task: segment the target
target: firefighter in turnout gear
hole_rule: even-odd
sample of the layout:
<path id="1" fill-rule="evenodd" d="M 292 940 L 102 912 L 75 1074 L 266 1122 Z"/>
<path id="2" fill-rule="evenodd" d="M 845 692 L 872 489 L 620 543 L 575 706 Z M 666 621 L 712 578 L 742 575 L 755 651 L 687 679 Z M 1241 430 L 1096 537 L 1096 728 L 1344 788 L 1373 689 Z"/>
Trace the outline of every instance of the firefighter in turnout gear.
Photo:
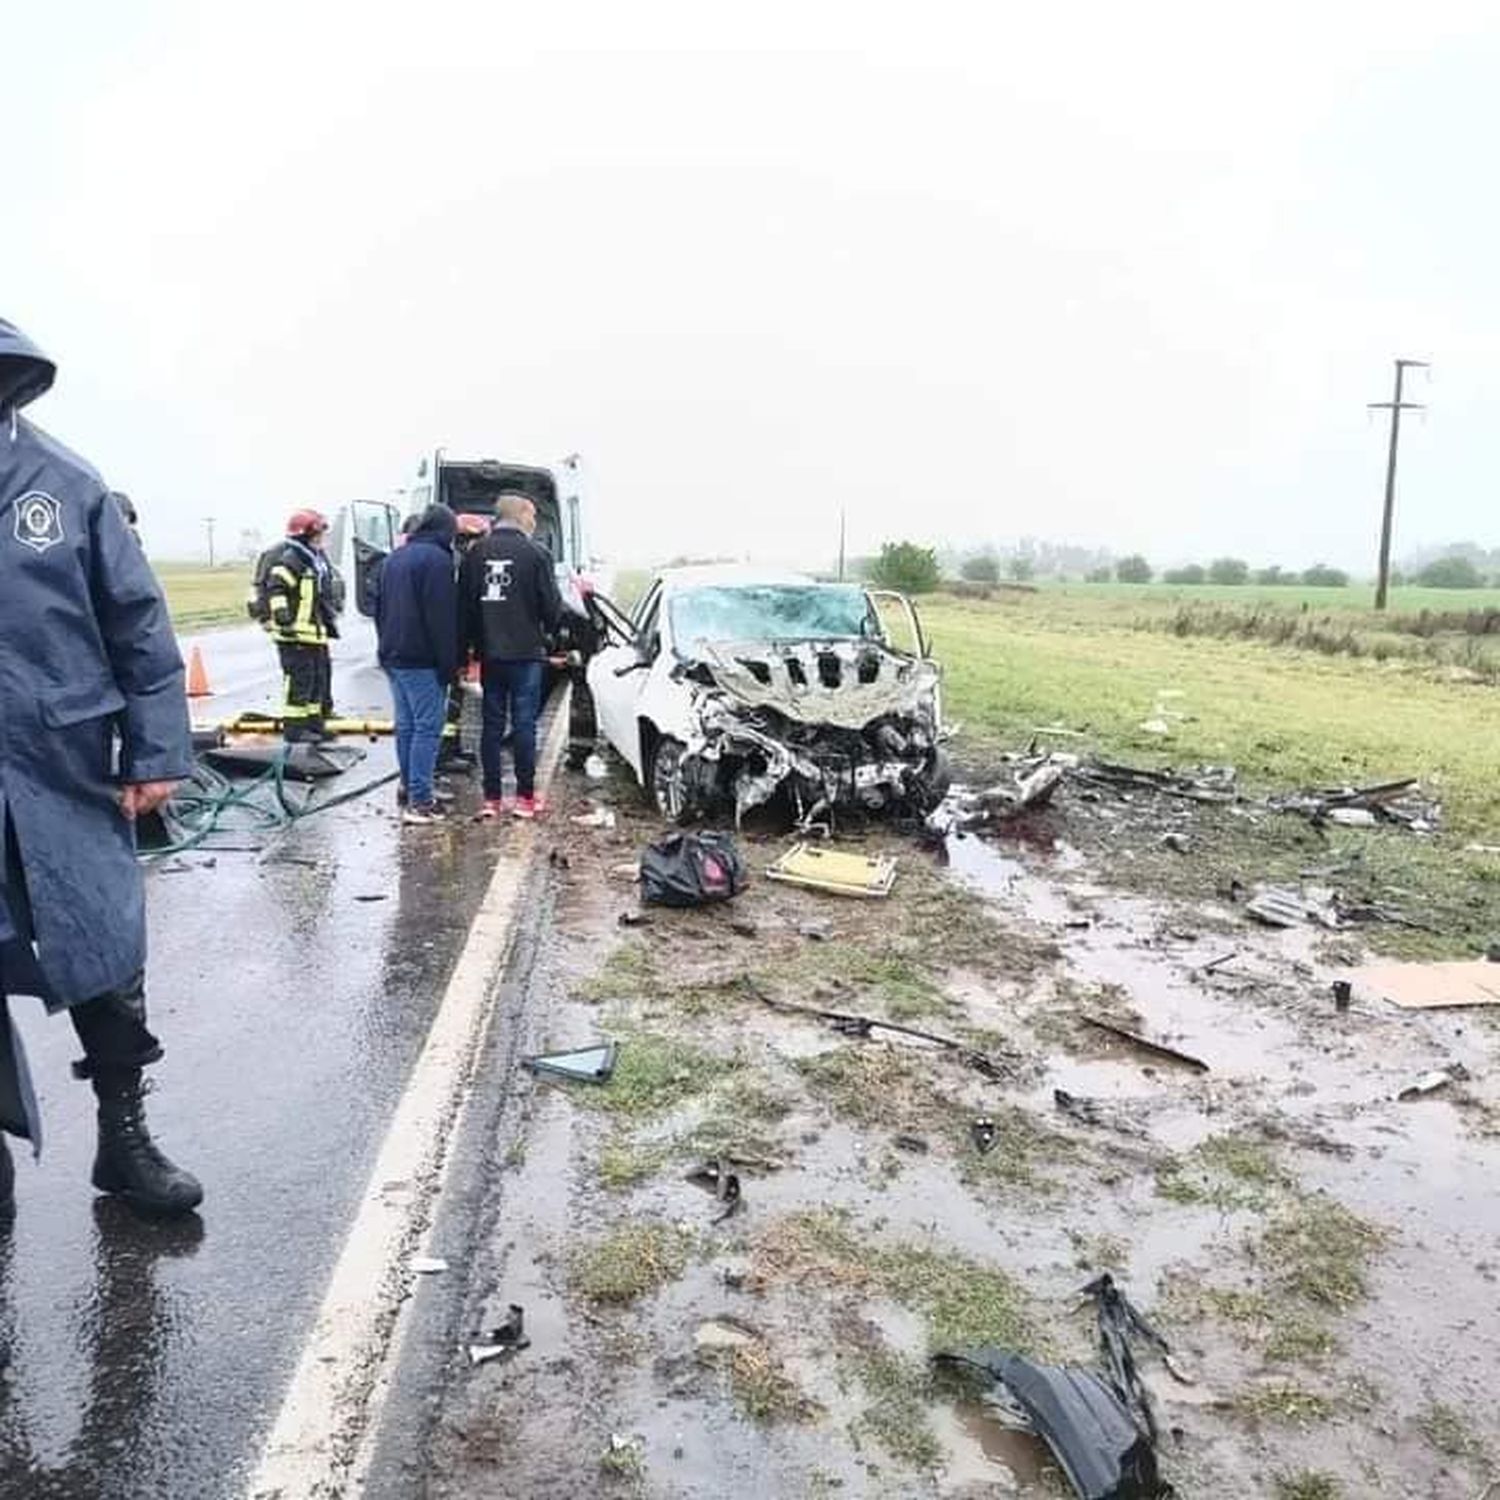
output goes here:
<path id="1" fill-rule="evenodd" d="M 319 512 L 300 509 L 289 518 L 286 542 L 265 573 L 265 625 L 277 647 L 284 678 L 283 735 L 288 742 L 320 742 L 332 737 L 325 732 L 325 720 L 333 714 L 329 641 L 337 636 L 333 569 L 323 550 L 329 524 Z"/>

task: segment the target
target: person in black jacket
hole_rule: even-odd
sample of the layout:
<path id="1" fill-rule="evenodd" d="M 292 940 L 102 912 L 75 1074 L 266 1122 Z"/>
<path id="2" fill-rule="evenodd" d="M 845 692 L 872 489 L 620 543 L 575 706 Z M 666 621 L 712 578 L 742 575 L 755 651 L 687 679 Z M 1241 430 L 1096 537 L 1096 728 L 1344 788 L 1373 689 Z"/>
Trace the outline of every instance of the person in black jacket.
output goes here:
<path id="1" fill-rule="evenodd" d="M 531 819 L 540 810 L 535 796 L 536 730 L 550 637 L 562 618 L 563 606 L 551 557 L 530 539 L 536 523 L 535 504 L 523 495 L 503 495 L 496 504 L 497 522 L 490 535 L 475 545 L 465 559 L 460 585 L 465 614 L 465 643 L 482 659 L 483 715 L 481 745 L 484 797 L 481 818 L 493 819 L 503 813 L 501 747 L 509 719 L 517 787 L 514 815 Z"/>
<path id="2" fill-rule="evenodd" d="M 458 668 L 458 605 L 453 550 L 456 523 L 454 513 L 445 505 L 433 504 L 425 511 L 402 545 L 382 564 L 376 607 L 379 661 L 389 677 L 395 709 L 397 755 L 405 803 L 403 822 L 410 825 L 429 824 L 441 818 L 433 786 L 442 734 L 448 687 Z"/>

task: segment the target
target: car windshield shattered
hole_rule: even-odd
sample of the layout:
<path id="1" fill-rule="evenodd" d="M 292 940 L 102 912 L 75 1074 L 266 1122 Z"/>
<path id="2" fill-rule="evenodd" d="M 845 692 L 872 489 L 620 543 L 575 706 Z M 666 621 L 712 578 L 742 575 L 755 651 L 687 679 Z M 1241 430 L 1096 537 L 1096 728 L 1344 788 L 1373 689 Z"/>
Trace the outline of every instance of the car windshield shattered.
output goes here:
<path id="1" fill-rule="evenodd" d="M 670 604 L 673 639 L 681 656 L 696 656 L 706 644 L 734 641 L 819 641 L 876 638 L 879 632 L 864 590 L 856 585 L 807 583 L 698 587 L 674 595 Z"/>

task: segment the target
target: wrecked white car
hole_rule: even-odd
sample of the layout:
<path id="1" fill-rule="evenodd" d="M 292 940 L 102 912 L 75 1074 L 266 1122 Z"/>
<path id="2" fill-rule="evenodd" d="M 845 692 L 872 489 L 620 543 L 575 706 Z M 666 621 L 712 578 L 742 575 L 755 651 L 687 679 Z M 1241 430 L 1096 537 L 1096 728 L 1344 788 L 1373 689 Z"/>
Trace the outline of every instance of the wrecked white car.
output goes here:
<path id="1" fill-rule="evenodd" d="M 586 665 L 584 718 L 630 766 L 660 812 L 675 822 L 732 807 L 737 821 L 748 811 L 783 796 L 798 826 L 829 825 L 839 810 L 924 814 L 942 800 L 949 778 L 942 742 L 940 668 L 930 658 L 916 611 L 905 597 L 795 575 L 726 566 L 672 570 L 658 576 L 628 619 L 597 595 L 593 603 L 602 643 Z M 881 620 L 882 603 L 910 630 L 912 650 L 897 649 Z"/>

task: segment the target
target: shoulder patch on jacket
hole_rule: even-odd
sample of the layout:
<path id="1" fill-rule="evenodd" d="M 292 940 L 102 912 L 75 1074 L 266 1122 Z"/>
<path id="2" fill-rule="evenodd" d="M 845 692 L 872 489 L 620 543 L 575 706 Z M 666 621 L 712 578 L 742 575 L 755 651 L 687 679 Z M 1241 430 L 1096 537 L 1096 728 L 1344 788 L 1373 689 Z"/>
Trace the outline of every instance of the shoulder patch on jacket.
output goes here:
<path id="1" fill-rule="evenodd" d="M 31 491 L 19 497 L 14 506 L 14 530 L 16 540 L 40 554 L 64 540 L 61 506 L 57 499 L 43 491 Z"/>

